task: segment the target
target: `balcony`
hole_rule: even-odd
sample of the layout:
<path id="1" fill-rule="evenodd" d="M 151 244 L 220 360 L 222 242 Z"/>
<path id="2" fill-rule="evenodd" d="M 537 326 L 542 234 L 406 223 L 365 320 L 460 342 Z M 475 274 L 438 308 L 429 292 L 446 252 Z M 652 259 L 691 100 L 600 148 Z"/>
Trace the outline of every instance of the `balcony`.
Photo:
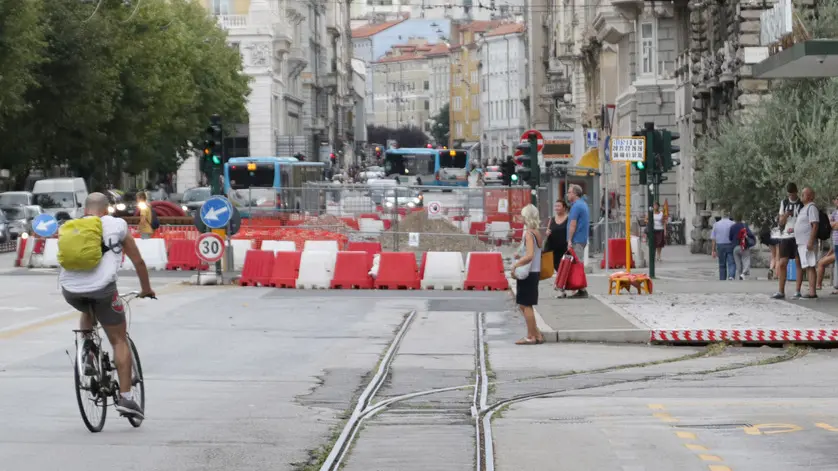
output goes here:
<path id="1" fill-rule="evenodd" d="M 559 58 L 555 57 L 550 57 L 548 63 L 547 72 L 548 76 L 563 77 L 567 75 L 568 68 Z"/>
<path id="2" fill-rule="evenodd" d="M 226 30 L 230 30 L 243 29 L 247 28 L 248 24 L 248 15 L 217 15 L 216 17 L 219 27 Z"/>
<path id="3" fill-rule="evenodd" d="M 604 9 L 595 16 L 593 23 L 593 28 L 599 41 L 610 44 L 618 44 L 625 35 L 633 31 L 633 26 L 618 10 L 610 9 Z M 618 3 L 612 0 L 612 4 Z"/>
<path id="4" fill-rule="evenodd" d="M 320 76 L 320 83 L 322 87 L 327 88 L 331 88 L 336 89 L 338 85 L 338 74 L 335 70 L 334 72 L 329 72 Z"/>
<path id="5" fill-rule="evenodd" d="M 298 47 L 291 47 L 287 58 L 288 64 L 291 68 L 303 67 L 308 64 L 308 59 L 305 53 L 302 48 Z"/>
<path id="6" fill-rule="evenodd" d="M 277 53 L 287 53 L 291 46 L 293 39 L 291 32 L 292 28 L 288 22 L 274 12 L 268 12 L 266 18 L 253 17 L 249 15 L 216 15 L 216 20 L 219 26 L 234 35 L 272 34 L 275 45 L 275 49 Z"/>
<path id="7" fill-rule="evenodd" d="M 644 6 L 644 0 L 611 0 L 610 2 L 612 7 L 622 12 L 627 13 L 633 16 L 636 15 L 643 10 Z"/>

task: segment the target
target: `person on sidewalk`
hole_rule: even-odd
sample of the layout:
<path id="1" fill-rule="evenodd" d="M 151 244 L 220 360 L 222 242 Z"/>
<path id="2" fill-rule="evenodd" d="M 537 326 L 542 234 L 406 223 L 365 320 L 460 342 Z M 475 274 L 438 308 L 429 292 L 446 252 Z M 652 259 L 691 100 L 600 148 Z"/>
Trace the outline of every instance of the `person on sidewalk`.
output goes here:
<path id="1" fill-rule="evenodd" d="M 662 260 L 662 250 L 665 245 L 666 235 L 666 218 L 658 202 L 653 202 L 653 225 L 654 243 L 656 251 L 656 261 L 661 262 Z M 648 215 L 645 222 L 648 226 Z"/>
<path id="2" fill-rule="evenodd" d="M 817 231 L 820 219 L 819 211 L 814 203 L 815 192 L 807 186 L 802 192 L 803 209 L 798 214 L 793 229 L 799 257 L 801 269 L 805 269 L 809 287 L 809 292 L 801 297 L 801 290 L 803 278 L 802 273 L 799 272 L 796 278 L 796 286 L 795 299 L 817 299 L 816 288 L 817 242 Z"/>
<path id="3" fill-rule="evenodd" d="M 795 183 L 789 183 L 786 188 L 787 192 L 787 198 L 781 201 L 780 209 L 778 217 L 778 222 L 780 233 L 779 237 L 778 260 L 775 264 L 775 271 L 778 281 L 778 291 L 771 297 L 774 299 L 785 299 L 785 288 L 787 271 L 787 267 L 790 259 L 794 259 L 798 274 L 797 279 L 802 279 L 801 268 L 801 262 L 797 248 L 797 244 L 795 240 L 794 227 L 798 216 L 803 207 L 803 203 L 798 196 L 798 190 Z"/>
<path id="4" fill-rule="evenodd" d="M 558 274 L 559 267 L 562 258 L 567 251 L 568 244 L 567 235 L 568 231 L 567 227 L 568 221 L 568 204 L 561 198 L 554 203 L 554 216 L 549 220 L 546 233 L 547 239 L 546 245 L 553 253 L 554 272 Z M 563 289 L 557 298 L 563 298 L 567 296 Z"/>
<path id="5" fill-rule="evenodd" d="M 577 256 L 580 260 L 584 258 L 584 251 L 587 246 L 590 228 L 590 214 L 588 206 L 582 197 L 584 193 L 580 185 L 572 184 L 568 186 L 567 197 L 570 204 L 570 210 L 568 218 L 568 227 L 567 238 Z M 585 289 L 581 289 L 572 296 L 574 298 L 587 298 L 588 294 Z"/>
<path id="6" fill-rule="evenodd" d="M 139 215 L 138 230 L 142 239 L 151 239 L 153 235 L 154 231 L 152 224 L 153 219 L 151 206 L 147 203 L 147 196 L 145 192 L 138 192 L 136 195 L 137 206 L 139 209 Z"/>
<path id="7" fill-rule="evenodd" d="M 735 266 L 734 276 L 745 281 L 750 274 L 751 260 L 751 249 L 756 243 L 756 238 L 744 220 L 743 215 L 739 214 L 735 218 L 735 224 L 730 228 L 729 238 L 734 242 L 733 255 Z"/>
<path id="8" fill-rule="evenodd" d="M 733 280 L 735 275 L 736 270 L 733 255 L 734 244 L 730 237 L 731 229 L 734 223 L 727 215 L 723 213 L 722 218 L 715 223 L 711 232 L 712 248 L 712 257 L 719 259 L 719 272 L 720 280 Z"/>
<path id="9" fill-rule="evenodd" d="M 527 330 L 527 335 L 515 343 L 519 345 L 530 345 L 541 344 L 545 341 L 536 324 L 534 306 L 538 304 L 538 287 L 540 279 L 541 263 L 541 248 L 543 244 L 543 238 L 539 231 L 540 221 L 538 209 L 531 204 L 523 208 L 521 212 L 523 219 L 525 232 L 522 238 L 523 242 L 514 257 L 516 261 L 511 268 L 512 277 L 516 280 L 516 301 L 526 322 Z M 520 279 L 514 275 L 516 268 L 528 266 L 530 267 L 528 276 L 524 279 Z"/>
<path id="10" fill-rule="evenodd" d="M 838 269 L 838 264 L 834 263 L 836 259 L 836 249 L 838 249 L 838 195 L 833 200 L 835 208 L 830 215 L 830 222 L 832 230 L 832 246 L 828 254 L 819 260 L 817 267 L 817 288 L 822 290 L 822 286 L 825 270 L 829 265 L 834 265 L 832 279 L 833 288 L 832 295 L 838 294 L 838 276 L 836 276 L 836 269 Z"/>

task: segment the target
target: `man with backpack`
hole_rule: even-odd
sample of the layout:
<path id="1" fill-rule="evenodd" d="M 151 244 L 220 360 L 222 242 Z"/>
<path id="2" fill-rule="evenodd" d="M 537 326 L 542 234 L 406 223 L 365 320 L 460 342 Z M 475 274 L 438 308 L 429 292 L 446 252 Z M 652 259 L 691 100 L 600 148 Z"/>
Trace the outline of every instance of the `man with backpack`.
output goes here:
<path id="1" fill-rule="evenodd" d="M 771 298 L 776 299 L 784 299 L 788 261 L 794 260 L 798 274 L 801 270 L 801 262 L 798 252 L 794 229 L 797 218 L 804 205 L 798 196 L 798 190 L 795 183 L 788 183 L 787 188 L 787 197 L 781 201 L 776 232 L 770 236 L 778 241 L 777 258 L 775 262 L 775 268 L 779 286 L 777 291 Z M 800 285 L 798 283 L 795 297 L 799 298 Z"/>
<path id="2" fill-rule="evenodd" d="M 814 204 L 815 192 L 807 186 L 802 193 L 803 208 L 799 212 L 793 228 L 801 268 L 806 271 L 809 287 L 808 295 L 801 295 L 802 279 L 802 273 L 798 273 L 796 281 L 796 288 L 795 299 L 812 299 L 817 298 L 816 289 L 817 239 L 819 238 L 820 212 Z M 826 238 L 830 237 L 828 231 Z"/>
<path id="3" fill-rule="evenodd" d="M 92 330 L 95 321 L 101 323 L 113 348 L 121 393 L 116 405 L 118 411 L 123 414 L 143 419 L 143 410 L 132 397 L 132 358 L 126 335 L 126 323 L 124 307 L 117 291 L 117 273 L 124 255 L 132 261 L 141 285 L 140 297 L 154 297 L 146 266 L 125 221 L 108 215 L 108 199 L 103 193 L 91 193 L 85 200 L 85 217 L 70 220 L 59 228 L 58 249 L 58 260 L 62 269 L 58 278 L 65 300 L 74 308 L 81 312 L 80 330 Z M 95 367 L 90 354 L 86 354 L 85 374 L 95 374 Z M 84 348 L 89 352 L 89 343 L 86 339 Z"/>
<path id="4" fill-rule="evenodd" d="M 756 238 L 748 226 L 744 222 L 742 214 L 738 214 L 735 218 L 735 222 L 730 230 L 730 240 L 734 243 L 733 254 L 736 270 L 733 276 L 745 281 L 750 274 L 751 258 L 751 249 L 756 243 Z"/>

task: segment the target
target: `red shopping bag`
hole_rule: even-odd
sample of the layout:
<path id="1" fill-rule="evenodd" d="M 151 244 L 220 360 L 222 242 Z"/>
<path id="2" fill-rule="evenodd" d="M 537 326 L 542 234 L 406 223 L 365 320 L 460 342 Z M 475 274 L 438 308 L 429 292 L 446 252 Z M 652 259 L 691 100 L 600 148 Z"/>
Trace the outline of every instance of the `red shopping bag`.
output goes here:
<path id="1" fill-rule="evenodd" d="M 587 288 L 587 279 L 584 269 L 584 265 L 577 257 L 573 249 L 569 249 L 562 258 L 559 267 L 556 278 L 556 288 L 562 290 L 566 290 L 575 291 Z"/>

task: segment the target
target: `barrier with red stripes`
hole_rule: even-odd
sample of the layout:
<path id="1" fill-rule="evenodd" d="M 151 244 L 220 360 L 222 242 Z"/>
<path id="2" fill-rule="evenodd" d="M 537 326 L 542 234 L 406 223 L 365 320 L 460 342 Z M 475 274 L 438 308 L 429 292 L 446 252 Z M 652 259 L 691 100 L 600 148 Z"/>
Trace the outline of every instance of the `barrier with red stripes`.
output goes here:
<path id="1" fill-rule="evenodd" d="M 379 271 L 375 281 L 375 288 L 384 289 L 420 289 L 420 280 L 417 267 L 415 254 L 402 252 L 383 252 L 380 254 Z"/>
<path id="2" fill-rule="evenodd" d="M 169 241 L 168 250 L 168 260 L 166 266 L 166 270 L 208 270 L 208 264 L 199 259 L 196 251 L 197 245 L 197 241 L 188 239 L 173 239 Z"/>
<path id="3" fill-rule="evenodd" d="M 781 343 L 792 342 L 821 343 L 838 342 L 838 329 L 734 329 L 730 330 L 722 329 L 679 329 L 675 330 L 651 330 L 651 343 L 702 343 L 706 342 Z"/>
<path id="4" fill-rule="evenodd" d="M 348 243 L 346 249 L 348 251 L 362 251 L 367 253 L 370 261 L 370 266 L 371 266 L 374 255 L 382 253 L 382 246 L 380 242 L 360 241 L 354 241 Z"/>
<path id="5" fill-rule="evenodd" d="M 335 265 L 333 278 L 330 285 L 331 289 L 372 289 L 375 283 L 369 273 L 372 265 L 372 259 L 371 255 L 363 251 L 345 251 L 343 252 L 338 252 Z"/>
<path id="6" fill-rule="evenodd" d="M 281 251 L 276 253 L 271 276 L 268 285 L 272 287 L 285 288 L 296 288 L 296 282 L 299 273 L 300 261 L 302 255 L 302 251 L 284 252 Z M 245 267 L 249 261 L 245 260 Z"/>
<path id="7" fill-rule="evenodd" d="M 505 290 L 509 288 L 508 281 L 504 272 L 504 268 L 502 256 L 499 252 L 474 252 L 469 254 L 469 259 L 464 287 L 465 290 Z"/>
<path id="8" fill-rule="evenodd" d="M 239 280 L 240 286 L 269 286 L 271 281 L 274 267 L 275 257 L 273 251 L 252 250 L 248 250 L 246 256 L 242 274 Z"/>

